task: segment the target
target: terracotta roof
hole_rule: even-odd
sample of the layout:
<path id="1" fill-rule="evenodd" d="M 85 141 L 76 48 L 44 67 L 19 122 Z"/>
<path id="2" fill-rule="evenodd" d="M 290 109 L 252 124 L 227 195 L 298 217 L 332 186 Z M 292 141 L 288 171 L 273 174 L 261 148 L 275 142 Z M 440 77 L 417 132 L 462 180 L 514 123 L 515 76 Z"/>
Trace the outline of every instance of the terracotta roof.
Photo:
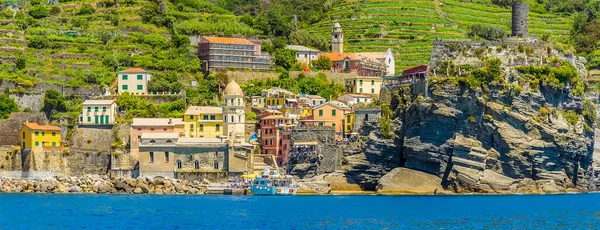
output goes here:
<path id="1" fill-rule="evenodd" d="M 114 101 L 116 100 L 85 100 L 82 105 L 110 105 L 116 102 Z"/>
<path id="2" fill-rule="evenodd" d="M 207 41 L 211 43 L 215 43 L 234 44 L 240 44 L 249 45 L 253 45 L 255 44 L 246 39 L 240 38 L 219 37 L 217 37 L 203 36 L 202 39 Z"/>
<path id="3" fill-rule="evenodd" d="M 173 126 L 177 124 L 182 124 L 184 123 L 182 119 L 183 118 L 133 118 L 133 120 L 131 126 Z"/>
<path id="4" fill-rule="evenodd" d="M 57 126 L 41 125 L 34 123 L 26 122 L 24 125 L 33 130 L 46 130 L 61 131 L 61 128 Z"/>
<path id="5" fill-rule="evenodd" d="M 189 115 L 208 114 L 222 114 L 223 112 L 221 107 L 209 106 L 189 106 L 185 113 L 185 115 Z"/>
<path id="6" fill-rule="evenodd" d="M 332 61 L 339 61 L 343 60 L 347 57 L 349 57 L 351 61 L 352 60 L 357 60 L 361 58 L 355 53 L 323 53 L 318 56 L 320 57 L 322 56 L 327 57 Z"/>
<path id="7" fill-rule="evenodd" d="M 350 110 L 350 106 L 349 108 L 345 103 L 337 101 L 329 101 L 327 102 L 316 106 L 312 109 L 316 109 L 326 105 L 331 105 L 338 108 L 345 110 Z"/>
<path id="8" fill-rule="evenodd" d="M 131 68 L 127 69 L 119 72 L 122 73 L 145 73 L 149 72 L 145 70 L 140 68 Z"/>

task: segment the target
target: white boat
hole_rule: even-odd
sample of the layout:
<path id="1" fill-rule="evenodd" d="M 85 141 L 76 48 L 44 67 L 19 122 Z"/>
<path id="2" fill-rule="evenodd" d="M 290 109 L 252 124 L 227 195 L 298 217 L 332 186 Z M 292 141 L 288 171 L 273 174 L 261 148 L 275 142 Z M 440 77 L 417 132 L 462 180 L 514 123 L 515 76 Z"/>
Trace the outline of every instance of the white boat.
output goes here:
<path id="1" fill-rule="evenodd" d="M 295 195 L 297 191 L 296 185 L 294 182 L 293 177 L 280 175 L 277 170 L 272 170 L 267 166 L 260 177 L 254 179 L 250 189 L 254 195 Z"/>

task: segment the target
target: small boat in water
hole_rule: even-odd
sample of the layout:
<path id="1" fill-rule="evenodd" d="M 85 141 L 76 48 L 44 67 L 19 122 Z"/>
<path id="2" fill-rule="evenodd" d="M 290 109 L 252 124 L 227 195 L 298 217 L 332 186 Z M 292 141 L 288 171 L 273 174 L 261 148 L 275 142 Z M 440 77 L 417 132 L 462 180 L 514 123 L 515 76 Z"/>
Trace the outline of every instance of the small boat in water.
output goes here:
<path id="1" fill-rule="evenodd" d="M 261 176 L 253 180 L 252 184 L 250 187 L 250 189 L 254 195 L 295 195 L 297 191 L 297 188 L 294 182 L 293 177 L 280 175 L 277 170 L 272 170 L 268 167 L 264 169 L 264 170 Z"/>

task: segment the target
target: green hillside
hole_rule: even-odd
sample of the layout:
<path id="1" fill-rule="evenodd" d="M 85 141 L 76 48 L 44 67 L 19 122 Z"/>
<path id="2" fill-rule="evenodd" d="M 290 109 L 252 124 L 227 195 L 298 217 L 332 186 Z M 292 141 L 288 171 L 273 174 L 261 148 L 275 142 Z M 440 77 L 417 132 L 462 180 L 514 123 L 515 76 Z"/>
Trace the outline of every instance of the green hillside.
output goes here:
<path id="1" fill-rule="evenodd" d="M 466 39 L 469 28 L 472 24 L 486 24 L 500 26 L 509 33 L 511 21 L 511 10 L 489 4 L 471 3 L 453 0 L 439 1 L 414 0 L 408 1 L 394 1 L 371 0 L 367 1 L 347 1 L 336 5 L 330 13 L 329 20 L 324 20 L 308 29 L 313 32 L 325 35 L 329 34 L 334 23 L 339 21 L 345 33 L 346 50 L 359 52 L 366 51 L 380 51 L 392 48 L 396 56 L 396 69 L 403 69 L 411 66 L 428 63 L 432 46 L 432 41 L 437 37 L 444 39 Z M 566 41 L 573 22 L 570 16 L 564 16 L 552 14 L 541 14 L 530 11 L 530 33 L 535 35 L 550 34 L 555 41 Z M 383 33 L 383 38 L 374 38 L 377 33 Z"/>

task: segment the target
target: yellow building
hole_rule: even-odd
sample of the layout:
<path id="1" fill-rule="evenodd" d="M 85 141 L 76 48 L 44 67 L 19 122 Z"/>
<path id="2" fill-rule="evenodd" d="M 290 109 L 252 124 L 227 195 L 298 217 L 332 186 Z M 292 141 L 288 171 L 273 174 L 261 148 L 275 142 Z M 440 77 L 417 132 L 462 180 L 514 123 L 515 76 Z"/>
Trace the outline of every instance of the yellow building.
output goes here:
<path id="1" fill-rule="evenodd" d="M 354 123 L 355 117 L 354 112 L 349 113 L 345 114 L 345 123 L 344 121 L 345 129 L 345 133 L 348 134 L 352 133 L 354 128 Z"/>
<path id="2" fill-rule="evenodd" d="M 199 137 L 212 138 L 219 137 L 223 136 L 223 111 L 221 107 L 207 106 L 190 106 L 186 111 L 184 115 L 184 131 L 185 137 Z"/>
<path id="3" fill-rule="evenodd" d="M 34 123 L 26 122 L 21 130 L 21 148 L 24 149 L 39 150 L 46 147 L 61 147 L 61 131 L 60 127 L 56 126 L 38 125 L 40 124 Z"/>
<path id="4" fill-rule="evenodd" d="M 382 77 L 362 76 L 357 77 L 349 78 L 345 79 L 346 92 L 350 93 L 367 94 L 374 94 L 379 95 L 382 85 Z"/>
<path id="5" fill-rule="evenodd" d="M 283 89 L 279 88 L 270 88 L 272 89 L 263 90 L 260 95 L 265 98 L 264 103 L 266 108 L 280 111 L 285 114 L 299 113 L 297 112 L 298 103 L 297 96 L 293 93 L 288 90 Z"/>

